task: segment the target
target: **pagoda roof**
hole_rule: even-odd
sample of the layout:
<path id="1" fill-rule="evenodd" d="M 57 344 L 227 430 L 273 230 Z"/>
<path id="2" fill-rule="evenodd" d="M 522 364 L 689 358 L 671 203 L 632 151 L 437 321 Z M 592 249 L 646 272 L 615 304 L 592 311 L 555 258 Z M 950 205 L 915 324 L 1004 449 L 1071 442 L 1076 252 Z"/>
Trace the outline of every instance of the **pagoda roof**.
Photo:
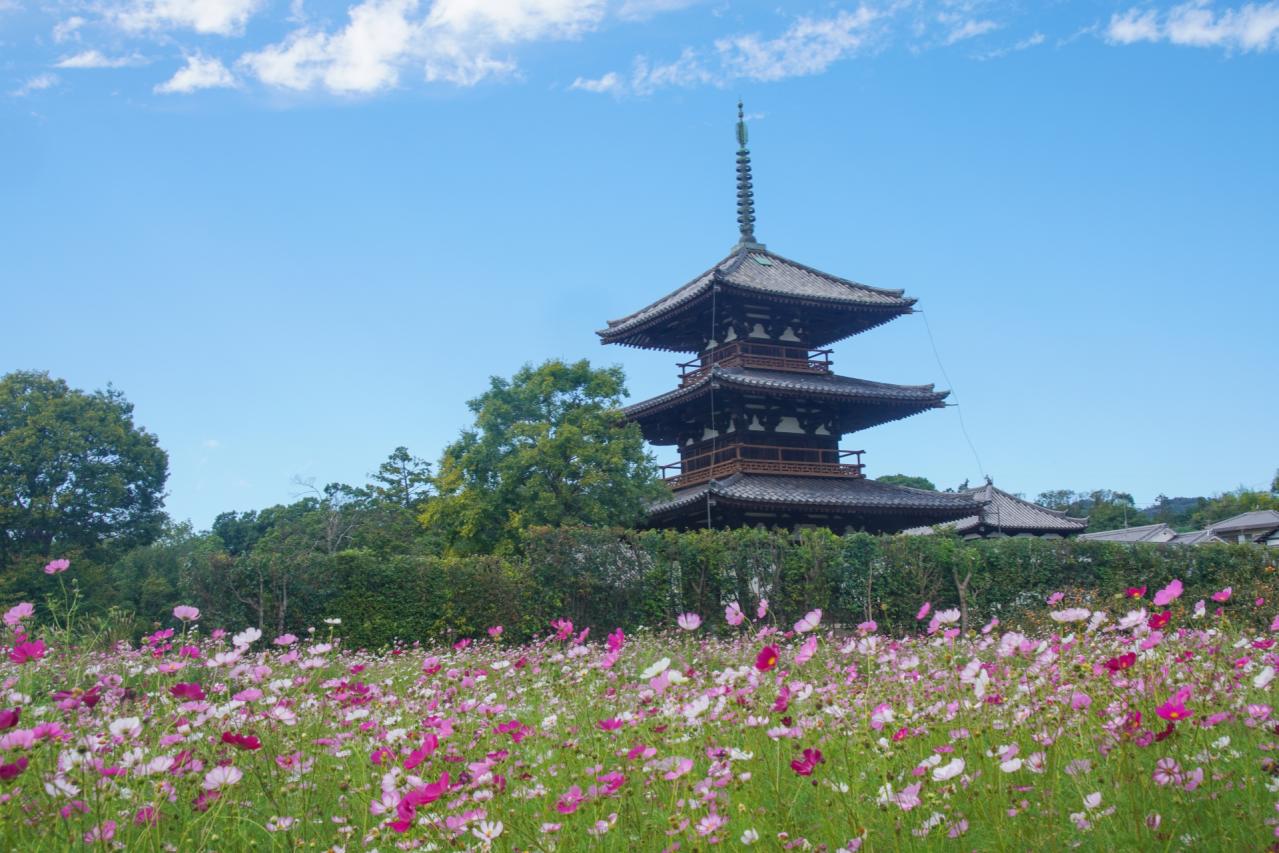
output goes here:
<path id="1" fill-rule="evenodd" d="M 681 406 L 708 393 L 712 387 L 721 390 L 725 388 L 790 397 L 818 397 L 850 403 L 883 404 L 901 409 L 900 413 L 885 417 L 878 415 L 867 426 L 899 419 L 927 409 L 941 407 L 950 391 L 936 391 L 933 385 L 897 385 L 823 373 L 804 373 L 761 369 L 737 366 L 725 367 L 715 365 L 696 381 L 677 389 L 621 409 L 627 419 L 635 419 Z"/>
<path id="2" fill-rule="evenodd" d="M 977 514 L 949 523 L 958 534 L 978 533 L 989 530 L 1011 533 L 1023 533 L 1067 535 L 1081 533 L 1086 529 L 1088 519 L 1070 517 L 1063 511 L 1053 510 L 1017 497 L 988 483 L 976 488 L 962 490 L 956 494 L 971 496 L 981 507 Z M 925 534 L 934 532 L 932 528 L 924 527 L 904 531 L 909 534 Z"/>
<path id="3" fill-rule="evenodd" d="M 736 246 L 733 253 L 677 290 L 629 316 L 608 322 L 608 328 L 596 332 L 604 343 L 619 343 L 639 347 L 695 352 L 699 346 L 663 328 L 678 315 L 695 309 L 718 287 L 720 291 L 804 304 L 827 309 L 836 308 L 856 312 L 856 317 L 828 316 L 824 329 L 814 329 L 807 342 L 809 346 L 819 347 L 879 325 L 910 311 L 916 299 L 904 296 L 904 291 L 877 288 L 828 274 L 773 253 L 758 244 Z"/>
<path id="4" fill-rule="evenodd" d="M 909 513 L 929 516 L 940 519 L 953 518 L 972 511 L 975 506 L 974 499 L 965 493 L 949 494 L 886 484 L 862 478 L 813 477 L 736 473 L 723 479 L 695 486 L 676 493 L 672 498 L 649 507 L 649 517 L 672 513 L 704 500 L 708 493 L 718 500 L 761 508 L 802 508 L 892 514 Z"/>

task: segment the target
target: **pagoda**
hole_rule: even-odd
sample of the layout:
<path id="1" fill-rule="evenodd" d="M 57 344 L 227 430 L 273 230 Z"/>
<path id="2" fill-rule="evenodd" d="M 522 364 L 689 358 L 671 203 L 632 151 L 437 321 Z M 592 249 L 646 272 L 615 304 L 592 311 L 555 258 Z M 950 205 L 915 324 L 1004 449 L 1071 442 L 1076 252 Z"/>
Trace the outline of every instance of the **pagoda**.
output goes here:
<path id="1" fill-rule="evenodd" d="M 740 239 L 725 259 L 669 295 L 597 332 L 602 342 L 691 354 L 695 358 L 681 364 L 677 389 L 623 409 L 625 419 L 638 423 L 648 443 L 677 447 L 680 461 L 663 467 L 673 497 L 649 507 L 648 526 L 678 528 L 757 526 L 791 528 L 824 526 L 838 533 L 854 531 L 889 532 L 962 518 L 977 511 L 972 497 L 881 484 L 865 477 L 861 450 L 840 449 L 841 436 L 943 406 L 948 393 L 927 385 L 895 385 L 838 375 L 832 372 L 829 345 L 910 313 L 915 300 L 901 291 L 875 288 L 825 273 L 770 252 L 755 236 L 755 211 L 746 124 L 738 102 L 737 215 Z"/>

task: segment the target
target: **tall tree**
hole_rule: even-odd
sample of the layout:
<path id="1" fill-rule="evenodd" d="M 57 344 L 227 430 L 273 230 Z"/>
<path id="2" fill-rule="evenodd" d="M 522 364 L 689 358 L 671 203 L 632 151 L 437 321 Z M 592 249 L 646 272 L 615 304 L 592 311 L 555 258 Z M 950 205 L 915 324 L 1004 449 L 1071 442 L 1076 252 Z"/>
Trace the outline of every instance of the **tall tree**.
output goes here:
<path id="1" fill-rule="evenodd" d="M 154 435 L 133 424 L 133 406 L 114 388 L 88 393 L 70 388 L 67 383 L 44 372 L 20 371 L 0 377 L 0 568 L 26 556 L 43 557 L 111 545 L 121 548 L 150 542 L 160 534 L 165 517 L 162 509 L 168 459 Z"/>
<path id="2" fill-rule="evenodd" d="M 616 412 L 626 394 L 621 367 L 594 369 L 585 359 L 570 364 L 553 359 L 535 368 L 528 364 L 511 379 L 491 378 L 489 390 L 467 404 L 475 415 L 475 425 L 444 450 L 435 480 L 439 494 L 427 503 L 421 517 L 426 526 L 439 530 L 452 549 L 473 552 L 512 547 L 523 529 L 531 526 L 576 523 L 595 525 L 629 525 L 638 521 L 647 502 L 666 493 L 637 425 L 623 423 Z"/>
<path id="3" fill-rule="evenodd" d="M 376 499 L 393 503 L 407 509 L 419 507 L 431 494 L 432 486 L 430 463 L 411 454 L 405 446 L 398 446 L 371 476 L 369 490 Z"/>

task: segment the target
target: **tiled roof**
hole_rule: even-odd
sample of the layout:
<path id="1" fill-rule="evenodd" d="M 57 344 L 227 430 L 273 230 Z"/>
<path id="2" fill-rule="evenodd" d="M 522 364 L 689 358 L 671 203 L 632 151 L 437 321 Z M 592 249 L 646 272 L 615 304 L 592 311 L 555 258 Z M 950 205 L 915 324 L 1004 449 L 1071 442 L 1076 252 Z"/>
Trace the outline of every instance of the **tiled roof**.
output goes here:
<path id="1" fill-rule="evenodd" d="M 1221 542 L 1222 540 L 1215 536 L 1211 530 L 1200 530 L 1183 533 L 1178 533 L 1168 542 L 1175 544 L 1196 545 L 1211 542 Z"/>
<path id="2" fill-rule="evenodd" d="M 967 495 L 942 493 L 885 484 L 868 479 L 852 478 L 762 475 L 737 473 L 723 479 L 680 491 L 672 499 L 650 506 L 650 515 L 657 515 L 679 509 L 705 499 L 707 492 L 719 499 L 766 506 L 799 506 L 871 512 L 889 512 L 908 511 L 928 513 L 937 518 L 955 517 L 972 511 L 975 502 Z"/>
<path id="3" fill-rule="evenodd" d="M 1068 517 L 1065 512 L 1051 509 L 1026 501 L 999 489 L 989 484 L 977 488 L 962 490 L 959 494 L 970 496 L 981 505 L 980 513 L 949 523 L 961 534 L 977 531 L 983 527 L 1010 532 L 1054 533 L 1065 535 L 1082 532 L 1086 528 L 1087 519 Z M 930 526 L 903 531 L 908 534 L 918 535 L 935 532 Z"/>
<path id="4" fill-rule="evenodd" d="M 740 367 L 724 367 L 714 366 L 697 382 L 624 408 L 623 415 L 632 418 L 678 405 L 687 399 L 695 398 L 706 392 L 713 382 L 718 389 L 726 387 L 749 391 L 762 391 L 801 396 L 816 396 L 856 402 L 914 407 L 918 410 L 941 407 L 949 392 L 935 390 L 933 385 L 897 385 L 829 374 L 811 374 Z"/>
<path id="5" fill-rule="evenodd" d="M 1272 528 L 1279 527 L 1279 511 L 1273 510 L 1256 510 L 1247 512 L 1241 514 L 1210 525 L 1209 530 L 1215 533 L 1238 531 L 1260 528 Z"/>
<path id="6" fill-rule="evenodd" d="M 1147 542 L 1158 543 L 1170 541 L 1178 534 L 1164 522 L 1155 524 L 1083 534 L 1080 539 L 1096 541 L 1135 542 Z"/>
<path id="7" fill-rule="evenodd" d="M 740 248 L 713 267 L 678 289 L 648 306 L 626 317 L 608 322 L 608 328 L 596 333 L 606 342 L 625 342 L 629 335 L 650 322 L 676 311 L 710 292 L 714 285 L 778 297 L 857 308 L 876 309 L 887 313 L 885 320 L 908 311 L 916 300 L 905 296 L 903 291 L 877 288 L 827 274 L 762 249 Z"/>

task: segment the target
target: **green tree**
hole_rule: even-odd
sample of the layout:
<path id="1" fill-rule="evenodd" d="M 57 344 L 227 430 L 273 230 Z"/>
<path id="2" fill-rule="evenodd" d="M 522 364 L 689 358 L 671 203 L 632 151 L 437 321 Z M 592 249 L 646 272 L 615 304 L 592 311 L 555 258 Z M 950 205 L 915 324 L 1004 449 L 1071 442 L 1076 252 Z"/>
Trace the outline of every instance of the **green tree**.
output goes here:
<path id="1" fill-rule="evenodd" d="M 936 486 L 932 481 L 924 477 L 918 476 L 905 475 L 900 473 L 876 478 L 878 482 L 886 484 L 933 491 L 936 491 Z"/>
<path id="2" fill-rule="evenodd" d="M 22 558 L 122 550 L 152 541 L 160 534 L 165 517 L 162 509 L 168 461 L 155 436 L 133 423 L 133 406 L 114 388 L 86 394 L 43 372 L 19 371 L 0 377 L 0 569 Z"/>
<path id="3" fill-rule="evenodd" d="M 420 517 L 425 525 L 440 532 L 449 548 L 463 552 L 484 552 L 514 548 L 521 530 L 536 525 L 632 525 L 640 519 L 646 503 L 666 493 L 637 425 L 622 423 L 616 411 L 626 394 L 621 367 L 594 369 L 585 359 L 570 364 L 553 359 L 535 368 L 528 364 L 509 380 L 493 376 L 487 391 L 467 404 L 475 416 L 475 424 L 444 450 L 435 480 L 438 496 L 428 501 Z"/>
<path id="4" fill-rule="evenodd" d="M 1191 523 L 1198 528 L 1204 528 L 1233 516 L 1256 510 L 1279 509 L 1279 496 L 1273 492 L 1255 491 L 1241 487 L 1233 491 L 1220 494 L 1209 500 L 1191 516 Z"/>
<path id="5" fill-rule="evenodd" d="M 368 489 L 374 499 L 395 504 L 406 509 L 418 508 L 431 496 L 432 484 L 430 463 L 411 454 L 406 447 L 399 445 L 371 476 L 372 480 Z"/>

